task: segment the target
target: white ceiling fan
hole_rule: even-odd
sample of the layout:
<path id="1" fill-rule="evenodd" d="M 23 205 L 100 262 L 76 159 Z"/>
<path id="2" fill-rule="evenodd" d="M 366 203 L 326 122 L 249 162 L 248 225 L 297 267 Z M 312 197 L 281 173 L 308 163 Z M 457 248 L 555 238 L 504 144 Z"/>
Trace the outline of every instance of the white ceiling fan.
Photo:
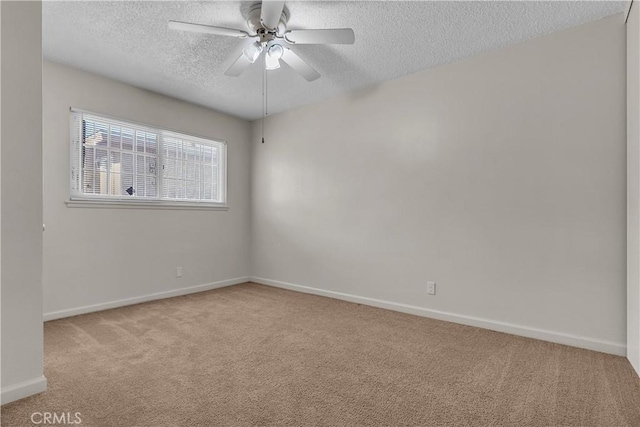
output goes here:
<path id="1" fill-rule="evenodd" d="M 319 79 L 320 74 L 286 45 L 305 44 L 352 44 L 356 41 L 353 30 L 349 28 L 333 29 L 287 30 L 286 25 L 288 18 L 284 9 L 284 1 L 263 0 L 262 3 L 255 3 L 249 10 L 247 23 L 249 31 L 191 23 L 175 21 L 168 21 L 171 29 L 247 39 L 251 40 L 244 48 L 242 53 L 224 74 L 230 76 L 239 76 L 264 53 L 264 61 L 266 70 L 272 70 L 280 67 L 280 61 L 284 62 L 308 81 Z"/>

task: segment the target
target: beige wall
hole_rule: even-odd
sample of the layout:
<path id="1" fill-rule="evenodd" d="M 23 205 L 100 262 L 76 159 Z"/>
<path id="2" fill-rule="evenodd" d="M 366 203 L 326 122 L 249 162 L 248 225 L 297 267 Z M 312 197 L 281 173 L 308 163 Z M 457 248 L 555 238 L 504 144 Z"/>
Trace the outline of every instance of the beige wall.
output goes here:
<path id="1" fill-rule="evenodd" d="M 627 169 L 627 356 L 638 373 L 640 373 L 640 4 L 636 3 L 631 9 L 627 24 Z"/>
<path id="2" fill-rule="evenodd" d="M 179 291 L 186 288 L 247 277 L 249 273 L 249 227 L 250 223 L 249 176 L 250 159 L 248 122 L 123 84 L 92 74 L 45 61 L 43 75 L 44 107 L 44 219 L 47 227 L 44 236 L 44 314 L 48 318 L 109 307 L 120 302 L 163 292 Z M 69 198 L 69 107 L 73 107 L 179 131 L 228 141 L 228 211 L 203 211 L 69 208 L 64 203 Z M 175 278 L 177 266 L 183 267 L 183 278 Z"/>
<path id="3" fill-rule="evenodd" d="M 1 140 L 1 212 L 1 318 L 1 370 L 2 404 L 44 390 L 47 382 L 43 376 L 42 279 L 42 97 L 41 60 L 41 2 L 13 2 L 1 1 L 0 5 L 1 13 Z"/>
<path id="4" fill-rule="evenodd" d="M 619 15 L 421 73 L 268 118 L 264 144 L 253 145 L 253 274 L 264 282 L 619 354 L 626 354 L 625 313 L 625 31 L 623 18 Z M 427 296 L 426 281 L 437 281 L 437 296 Z M 260 126 L 256 121 L 253 140 L 258 142 Z"/>

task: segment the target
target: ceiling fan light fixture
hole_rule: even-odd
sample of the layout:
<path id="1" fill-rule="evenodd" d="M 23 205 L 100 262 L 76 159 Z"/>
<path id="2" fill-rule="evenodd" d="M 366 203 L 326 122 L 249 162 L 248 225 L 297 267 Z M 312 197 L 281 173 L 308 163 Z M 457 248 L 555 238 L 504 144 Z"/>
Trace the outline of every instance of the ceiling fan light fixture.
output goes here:
<path id="1" fill-rule="evenodd" d="M 243 54 L 250 63 L 254 63 L 261 53 L 263 49 L 262 45 L 257 41 L 255 41 L 243 49 Z"/>
<path id="2" fill-rule="evenodd" d="M 270 55 L 266 55 L 265 60 L 265 66 L 266 70 L 274 70 L 280 68 L 280 62 L 278 58 Z"/>
<path id="3" fill-rule="evenodd" d="M 284 52 L 284 48 L 281 45 L 277 44 L 272 44 L 268 49 L 268 55 L 277 59 L 279 59 L 283 56 Z"/>
<path id="4" fill-rule="evenodd" d="M 284 49 L 281 45 L 277 44 L 273 44 L 268 47 L 266 56 L 265 61 L 265 68 L 268 70 L 274 70 L 280 68 L 280 59 L 284 53 Z"/>

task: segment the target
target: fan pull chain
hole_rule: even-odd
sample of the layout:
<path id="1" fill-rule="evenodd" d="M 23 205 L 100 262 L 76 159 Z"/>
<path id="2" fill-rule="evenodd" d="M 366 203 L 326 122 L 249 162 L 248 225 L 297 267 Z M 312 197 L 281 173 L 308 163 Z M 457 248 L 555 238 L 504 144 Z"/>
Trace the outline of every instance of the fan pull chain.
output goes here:
<path id="1" fill-rule="evenodd" d="M 266 67 L 266 58 L 267 54 L 265 52 L 265 71 L 264 69 L 265 77 L 265 117 L 268 116 L 268 71 Z"/>
<path id="2" fill-rule="evenodd" d="M 266 58 L 266 54 L 262 56 L 264 57 L 263 64 L 262 87 L 263 91 L 262 96 L 263 94 L 262 105 L 262 136 L 261 143 L 265 144 L 264 143 L 264 138 L 265 118 L 267 114 L 267 89 Z"/>

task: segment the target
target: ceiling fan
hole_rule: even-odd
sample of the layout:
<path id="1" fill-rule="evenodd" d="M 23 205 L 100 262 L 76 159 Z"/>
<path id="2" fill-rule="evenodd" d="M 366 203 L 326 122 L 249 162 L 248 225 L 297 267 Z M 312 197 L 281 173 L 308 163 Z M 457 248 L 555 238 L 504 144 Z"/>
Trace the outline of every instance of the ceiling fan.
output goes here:
<path id="1" fill-rule="evenodd" d="M 353 30 L 349 28 L 331 29 L 287 30 L 286 25 L 288 17 L 284 9 L 284 1 L 264 0 L 260 3 L 253 4 L 249 10 L 247 23 L 249 31 L 191 23 L 175 21 L 168 21 L 170 29 L 233 37 L 252 40 L 244 48 L 242 53 L 224 74 L 230 76 L 239 76 L 264 53 L 264 67 L 268 70 L 273 70 L 280 67 L 280 61 L 285 63 L 308 81 L 319 79 L 320 74 L 286 45 L 305 44 L 352 44 L 356 41 Z"/>

